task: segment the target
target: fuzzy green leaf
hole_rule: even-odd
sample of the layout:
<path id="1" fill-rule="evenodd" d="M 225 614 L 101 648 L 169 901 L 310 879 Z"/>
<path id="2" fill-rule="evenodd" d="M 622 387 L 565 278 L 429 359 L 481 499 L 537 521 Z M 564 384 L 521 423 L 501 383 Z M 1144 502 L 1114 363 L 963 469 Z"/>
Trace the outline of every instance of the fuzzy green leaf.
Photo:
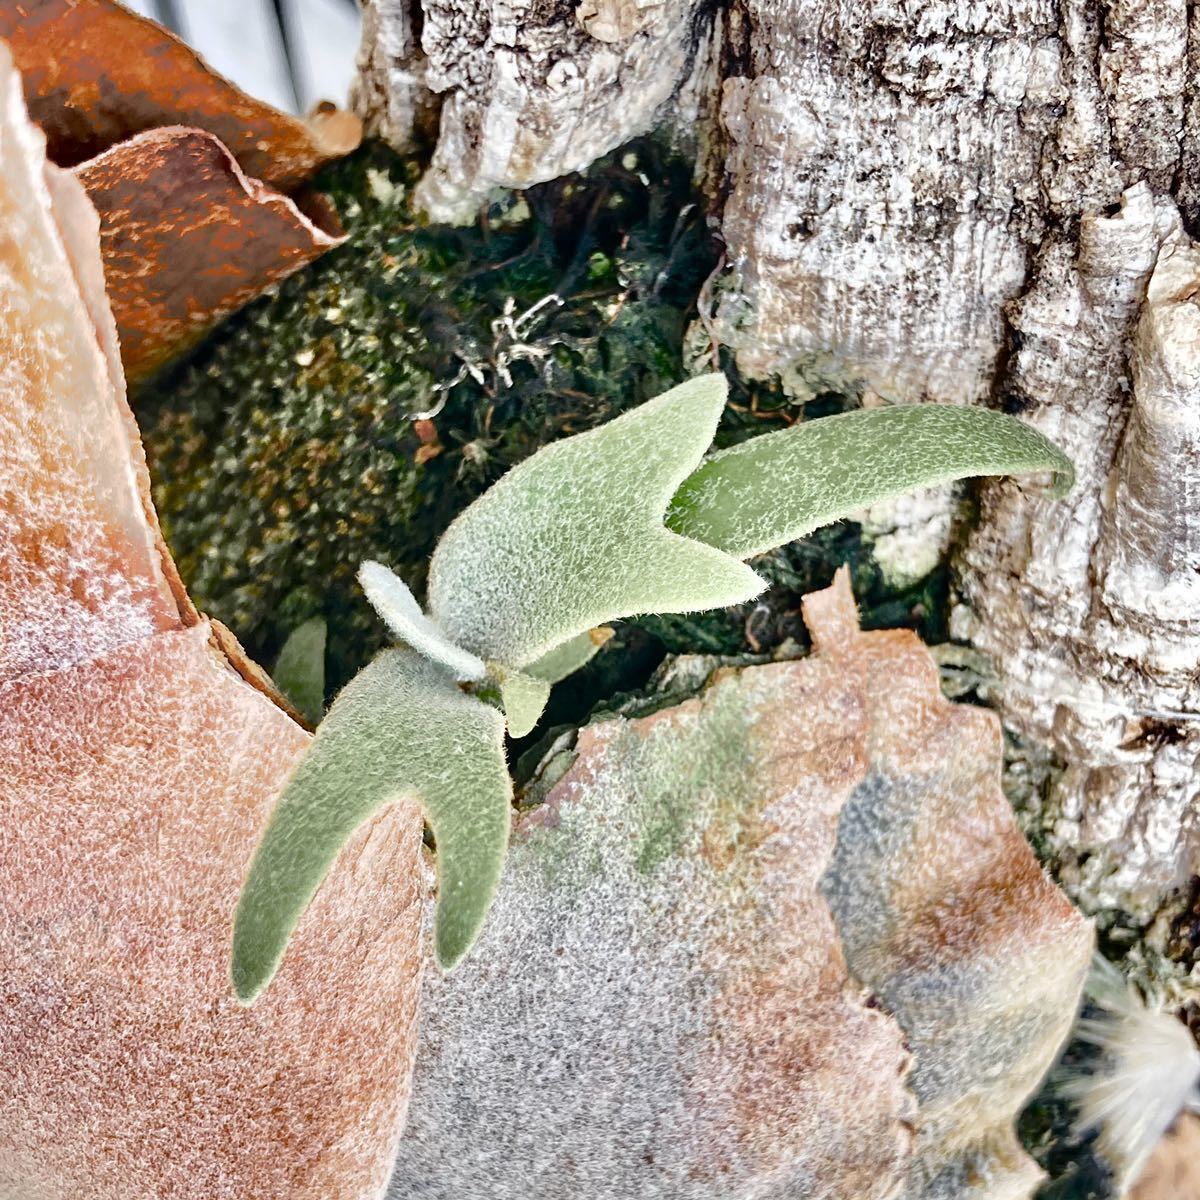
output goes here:
<path id="1" fill-rule="evenodd" d="M 904 405 L 854 412 L 804 423 L 753 439 L 713 455 L 685 481 L 674 498 L 666 522 L 672 530 L 744 559 L 787 543 L 869 505 L 915 490 L 971 476 L 1053 471 L 1061 495 L 1071 488 L 1075 472 L 1069 459 L 1044 436 L 1010 416 L 972 406 Z"/>
<path id="2" fill-rule="evenodd" d="M 688 382 L 598 428 L 548 445 L 504 476 L 452 523 L 437 547 L 430 566 L 429 605 L 433 617 L 451 640 L 484 658 L 517 669 L 533 663 L 563 643 L 607 621 L 641 613 L 695 611 L 743 602 L 758 594 L 765 585 L 749 568 L 708 545 L 678 535 L 663 526 L 667 505 L 710 444 L 728 392 L 724 377 L 712 374 Z"/>
<path id="3" fill-rule="evenodd" d="M 409 588 L 393 571 L 377 562 L 366 561 L 360 566 L 358 577 L 366 596 L 395 637 L 427 658 L 444 666 L 460 681 L 477 681 L 483 678 L 486 670 L 484 662 L 452 642 L 434 622 L 424 614 Z"/>
<path id="4" fill-rule="evenodd" d="M 505 716 L 509 735 L 514 738 L 524 737 L 534 728 L 541 716 L 549 696 L 551 683 L 530 674 L 516 671 L 503 671 L 498 680 L 500 700 Z"/>
<path id="5" fill-rule="evenodd" d="M 288 637 L 280 652 L 272 675 L 274 682 L 299 713 L 315 727 L 320 721 L 324 712 L 325 680 L 325 659 L 327 636 L 326 621 L 321 617 L 313 617 L 296 627 Z"/>
<path id="6" fill-rule="evenodd" d="M 551 684 L 558 682 L 584 667 L 611 639 L 614 631 L 609 626 L 602 626 L 582 633 L 554 648 L 526 668 L 526 674 L 542 679 Z"/>
<path id="7" fill-rule="evenodd" d="M 493 896 L 507 844 L 512 790 L 504 758 L 502 717 L 495 709 L 465 694 L 438 666 L 409 651 L 384 651 L 340 693 L 284 790 L 257 851 L 236 910 L 231 978 L 238 998 L 250 1003 L 276 972 L 291 933 L 340 852 L 358 828 L 387 805 L 407 796 L 421 803 L 436 837 L 439 884 L 435 938 L 438 960 L 447 970 L 457 963 L 474 942 Z"/>

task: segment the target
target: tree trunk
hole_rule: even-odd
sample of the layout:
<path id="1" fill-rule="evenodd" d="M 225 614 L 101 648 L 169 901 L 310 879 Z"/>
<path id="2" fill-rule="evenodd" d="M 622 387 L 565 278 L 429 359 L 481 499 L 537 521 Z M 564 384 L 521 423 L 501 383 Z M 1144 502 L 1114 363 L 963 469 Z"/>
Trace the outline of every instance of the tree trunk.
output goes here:
<path id="1" fill-rule="evenodd" d="M 445 0 L 370 0 L 359 105 L 393 143 L 406 143 L 420 118 L 440 101 L 440 136 L 419 199 L 433 219 L 462 220 L 496 187 L 520 187 L 578 169 L 642 131 L 667 123 L 688 132 L 711 195 L 730 265 L 708 324 L 748 376 L 780 375 L 794 390 L 849 389 L 893 399 L 995 404 L 1019 413 L 1059 441 L 1078 463 L 1079 483 L 1067 502 L 1053 502 L 1035 486 L 999 481 L 984 487 L 981 520 L 958 554 L 961 599 L 953 628 L 992 657 L 1001 676 L 995 694 L 1012 728 L 1050 743 L 1067 763 L 1045 815 L 1050 842 L 1079 865 L 1074 881 L 1090 906 L 1121 905 L 1148 919 L 1171 887 L 1200 866 L 1200 253 L 1186 236 L 1200 218 L 1200 11 L 1183 0 L 1012 0 L 1000 5 L 971 0 L 742 0 L 725 9 L 692 0 L 581 0 L 578 6 L 516 0 L 490 7 Z M 927 559 L 946 535 L 945 500 L 928 498 L 898 515 L 909 564 Z"/>

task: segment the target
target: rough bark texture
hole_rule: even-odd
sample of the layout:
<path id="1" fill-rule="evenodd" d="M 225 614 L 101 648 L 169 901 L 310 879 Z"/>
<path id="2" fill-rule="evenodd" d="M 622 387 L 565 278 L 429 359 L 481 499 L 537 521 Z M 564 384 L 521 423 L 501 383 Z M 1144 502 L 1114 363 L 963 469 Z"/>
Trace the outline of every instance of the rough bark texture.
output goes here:
<path id="1" fill-rule="evenodd" d="M 449 0 L 430 0 L 420 7 L 410 0 L 377 0 L 367 5 L 358 102 L 373 127 L 399 148 L 407 148 L 421 112 L 430 102 L 422 88 L 442 98 L 440 132 L 431 166 L 422 183 L 417 200 L 436 221 L 467 221 L 494 189 L 547 181 L 581 168 L 664 118 L 702 43 L 693 0 L 586 0 L 577 8 L 569 2 L 545 3 L 517 0 L 490 7 Z"/>
<path id="2" fill-rule="evenodd" d="M 954 626 L 1004 665 L 999 694 L 1012 724 L 1054 744 L 1068 764 L 1046 813 L 1055 847 L 1080 860 L 1077 882 L 1093 904 L 1121 905 L 1149 917 L 1163 892 L 1200 867 L 1200 784 L 1197 780 L 1200 692 L 1200 353 L 1200 255 L 1181 234 L 1174 208 L 1138 185 L 1115 216 L 1085 218 L 1077 247 L 1055 242 L 1042 254 L 1033 286 L 1011 313 L 1022 343 L 1009 368 L 1010 385 L 1031 404 L 1026 414 L 1052 436 L 1072 444 L 1081 479 L 1073 497 L 1058 505 L 1002 483 L 985 492 L 982 522 L 963 556 L 964 606 Z M 1081 850 L 1103 851 L 1082 862 Z"/>
<path id="3" fill-rule="evenodd" d="M 415 3 L 374 0 L 374 37 L 389 36 L 444 102 L 439 145 L 419 198 L 433 217 L 457 220 L 495 185 L 520 185 L 563 173 L 669 116 L 669 98 L 695 121 L 731 267 L 710 325 L 749 375 L 780 374 L 799 391 L 839 387 L 890 398 L 1005 404 L 1052 432 L 1080 464 L 1081 483 L 1069 504 L 1057 507 L 1028 487 L 989 486 L 982 525 L 962 558 L 964 606 L 957 624 L 993 656 L 1005 675 L 999 695 L 1013 727 L 1048 740 L 1071 766 L 1055 790 L 1053 838 L 1074 853 L 1098 850 L 1080 883 L 1091 904 L 1122 903 L 1148 914 L 1179 875 L 1200 868 L 1196 786 L 1200 536 L 1195 525 L 1200 388 L 1194 268 L 1184 228 L 1194 229 L 1200 197 L 1200 16 L 1183 0 L 1014 0 L 998 5 L 964 1 L 743 0 L 719 11 L 704 3 L 507 5 L 498 10 L 434 0 L 414 19 Z M 945 498 L 931 497 L 898 517 L 872 513 L 872 524 L 896 529 L 892 567 L 900 574 L 920 568 L 946 539 Z"/>

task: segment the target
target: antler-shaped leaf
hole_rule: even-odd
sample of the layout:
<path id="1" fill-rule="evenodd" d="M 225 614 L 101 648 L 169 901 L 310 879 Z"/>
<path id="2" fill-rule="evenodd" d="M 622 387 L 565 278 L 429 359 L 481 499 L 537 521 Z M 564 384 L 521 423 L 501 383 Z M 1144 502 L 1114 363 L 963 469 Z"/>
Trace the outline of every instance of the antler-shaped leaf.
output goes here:
<path id="1" fill-rule="evenodd" d="M 876 502 L 930 486 L 972 476 L 1054 471 L 1060 495 L 1069 490 L 1075 477 L 1071 461 L 1046 437 L 1010 416 L 981 408 L 940 405 L 906 405 L 854 412 L 808 422 L 750 440 L 713 455 L 682 484 L 672 503 L 666 522 L 674 531 L 745 559 L 787 543 Z"/>
<path id="2" fill-rule="evenodd" d="M 453 522 L 437 546 L 430 567 L 429 604 L 434 619 L 452 641 L 485 659 L 516 669 L 532 663 L 557 646 L 607 621 L 640 613 L 693 611 L 739 603 L 758 595 L 765 583 L 749 568 L 718 550 L 667 529 L 663 523 L 668 503 L 710 444 L 726 398 L 725 378 L 712 375 L 694 379 L 594 430 L 549 445 L 508 473 Z"/>
<path id="3" fill-rule="evenodd" d="M 457 688 L 452 675 L 502 703 L 514 737 L 528 733 L 541 715 L 550 684 L 584 663 L 603 641 L 602 622 L 643 612 L 683 612 L 743 602 L 759 593 L 764 582 L 739 560 L 767 551 L 874 502 L 922 487 L 973 475 L 1052 471 L 1065 491 L 1073 478 L 1072 464 L 1045 437 L 1007 416 L 975 408 L 908 406 L 851 413 L 759 437 L 698 463 L 715 430 L 728 390 L 722 376 L 693 380 L 595 430 L 547 446 L 500 480 L 449 527 L 431 561 L 428 618 L 402 582 L 379 564 L 364 564 L 361 578 L 368 595 L 395 634 L 420 653 L 385 653 L 345 689 L 319 730 L 313 748 L 294 774 L 260 847 L 238 909 L 233 977 L 240 997 L 252 999 L 274 973 L 287 938 L 340 849 L 359 825 L 389 801 L 408 793 L 424 803 L 437 836 L 440 884 L 437 930 L 438 959 L 449 968 L 470 948 L 490 903 L 507 842 L 511 788 L 503 761 L 503 719 L 495 709 Z"/>
<path id="4" fill-rule="evenodd" d="M 503 719 L 498 711 L 464 693 L 443 669 L 414 653 L 396 650 L 382 653 L 342 691 L 319 728 L 314 743 L 289 780 L 256 853 L 238 905 L 234 930 L 232 976 L 236 994 L 247 1003 L 255 998 L 275 974 L 290 935 L 344 845 L 362 824 L 399 797 L 410 796 L 422 804 L 436 838 L 439 884 L 435 939 L 438 959 L 449 970 L 474 942 L 496 886 L 508 838 L 512 790 L 503 752 Z"/>

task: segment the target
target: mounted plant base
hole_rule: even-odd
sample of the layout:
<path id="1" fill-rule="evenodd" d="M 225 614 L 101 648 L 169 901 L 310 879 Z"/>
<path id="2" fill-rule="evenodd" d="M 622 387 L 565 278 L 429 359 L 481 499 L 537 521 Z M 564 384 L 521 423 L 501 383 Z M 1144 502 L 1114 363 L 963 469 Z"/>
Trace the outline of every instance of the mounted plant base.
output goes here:
<path id="1" fill-rule="evenodd" d="M 521 672 L 568 669 L 600 623 L 650 612 L 686 613 L 752 600 L 767 583 L 740 560 L 784 544 L 863 505 L 928 484 L 989 472 L 1050 472 L 1069 490 L 1072 465 L 1048 440 L 1004 414 L 928 405 L 861 412 L 793 427 L 702 458 L 715 433 L 729 388 L 723 375 L 698 376 L 600 427 L 545 446 L 502 478 L 450 525 L 430 560 L 428 617 L 400 579 L 376 562 L 364 564 L 359 575 L 370 600 L 421 670 L 397 668 L 395 655 L 378 657 L 339 696 L 305 761 L 289 781 L 250 872 L 234 930 L 232 971 L 240 997 L 250 1001 L 270 982 L 295 923 L 353 831 L 394 798 L 422 802 L 439 843 L 438 960 L 448 970 L 468 951 L 484 920 L 505 850 L 509 789 L 499 724 L 490 738 L 466 733 L 495 716 L 490 704 L 501 706 L 512 737 L 532 731 L 548 698 L 550 680 Z"/>

